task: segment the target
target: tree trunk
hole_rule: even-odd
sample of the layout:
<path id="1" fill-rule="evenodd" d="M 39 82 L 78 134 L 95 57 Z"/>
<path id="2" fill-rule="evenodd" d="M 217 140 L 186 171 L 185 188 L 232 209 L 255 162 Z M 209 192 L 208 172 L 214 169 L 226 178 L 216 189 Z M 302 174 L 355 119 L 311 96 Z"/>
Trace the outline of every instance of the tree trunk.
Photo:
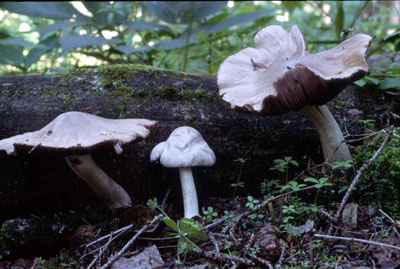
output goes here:
<path id="1" fill-rule="evenodd" d="M 145 67 L 116 65 L 75 71 L 64 75 L 38 76 L 8 76 L 0 77 L 0 139 L 23 133 L 40 129 L 62 112 L 71 111 L 82 111 L 110 118 L 145 118 L 159 121 L 159 127 L 149 139 L 132 145 L 125 146 L 123 156 L 117 156 L 111 151 L 107 154 L 93 155 L 98 164 L 132 196 L 134 203 L 156 196 L 162 196 L 170 185 L 180 188 L 178 170 L 162 168 L 159 164 L 149 164 L 149 155 L 152 148 L 158 143 L 166 140 L 172 130 L 180 126 L 187 125 L 197 129 L 215 152 L 217 157 L 217 164 L 212 168 L 194 170 L 194 177 L 197 185 L 201 185 L 200 180 L 207 182 L 205 189 L 200 188 L 198 196 L 211 195 L 231 195 L 229 184 L 236 181 L 241 163 L 232 161 L 240 157 L 248 159 L 243 167 L 243 180 L 257 183 L 245 185 L 258 190 L 259 184 L 266 176 L 273 159 L 291 156 L 301 162 L 303 156 L 311 157 L 316 162 L 321 161 L 322 155 L 317 134 L 313 129 L 310 121 L 301 112 L 292 112 L 285 115 L 272 117 L 234 112 L 219 97 L 215 77 L 198 76 L 159 70 Z M 16 198 L 9 193 L 14 187 L 15 181 L 24 182 L 29 190 L 18 194 L 24 196 L 26 212 L 32 210 L 30 199 L 43 193 L 43 183 L 54 201 L 49 209 L 56 206 L 61 191 L 68 199 L 68 203 L 61 203 L 66 208 L 77 206 L 84 206 L 89 198 L 97 203 L 96 197 L 77 178 L 68 168 L 59 156 L 34 153 L 16 158 L 0 153 L 0 198 L 12 199 L 0 205 L 0 217 Z M 389 107 L 396 96 L 386 95 L 382 92 L 352 87 L 346 89 L 328 105 L 332 113 L 345 133 L 356 134 L 363 133 L 364 126 L 358 123 L 358 119 L 374 119 L 380 125 L 382 115 Z M 48 187 L 56 182 L 59 189 Z M 40 202 L 48 204 L 48 200 Z M 399 110 L 396 106 L 393 111 Z"/>

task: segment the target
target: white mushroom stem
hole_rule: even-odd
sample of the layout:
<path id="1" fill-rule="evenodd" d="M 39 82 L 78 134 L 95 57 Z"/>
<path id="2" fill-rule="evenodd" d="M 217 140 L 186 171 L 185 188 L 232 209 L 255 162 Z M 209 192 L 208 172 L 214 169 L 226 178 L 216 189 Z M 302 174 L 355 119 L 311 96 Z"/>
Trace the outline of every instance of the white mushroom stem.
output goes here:
<path id="1" fill-rule="evenodd" d="M 184 207 L 184 217 L 187 218 L 191 218 L 195 216 L 200 216 L 199 211 L 197 195 L 195 186 L 191 167 L 181 167 L 179 168 L 180 174 L 181 186 L 182 190 Z"/>
<path id="2" fill-rule="evenodd" d="M 345 142 L 342 132 L 338 124 L 334 118 L 326 105 L 321 106 L 308 106 L 304 107 L 302 111 L 310 118 L 319 136 L 322 147 L 324 158 L 326 162 L 331 163 L 338 161 L 344 161 L 352 159 L 350 152 L 346 143 Z"/>
<path id="3" fill-rule="evenodd" d="M 96 194 L 102 201 L 106 206 L 112 209 L 131 206 L 132 202 L 130 197 L 124 189 L 114 181 L 96 164 L 90 153 L 86 155 L 76 155 L 64 157 L 69 166 L 75 173 L 79 177 L 86 182 L 89 186 Z"/>

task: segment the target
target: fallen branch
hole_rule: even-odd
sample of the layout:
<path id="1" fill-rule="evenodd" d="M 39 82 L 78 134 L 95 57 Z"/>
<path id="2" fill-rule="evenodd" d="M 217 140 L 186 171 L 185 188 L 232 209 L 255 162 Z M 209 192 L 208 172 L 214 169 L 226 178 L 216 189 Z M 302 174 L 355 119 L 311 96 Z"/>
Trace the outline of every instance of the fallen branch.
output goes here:
<path id="1" fill-rule="evenodd" d="M 384 247 L 392 248 L 400 251 L 400 247 L 395 246 L 384 243 L 383 243 L 367 240 L 355 238 L 346 237 L 332 236 L 328 235 L 314 234 L 315 237 L 321 238 L 332 239 L 350 241 L 355 241 L 379 246 Z"/>
<path id="2" fill-rule="evenodd" d="M 160 220 L 164 215 L 162 214 L 158 214 L 160 215 L 155 216 L 150 222 L 146 224 L 132 237 L 118 253 L 110 258 L 109 259 L 100 269 L 105 269 L 112 265 L 117 259 L 123 255 L 125 251 L 129 248 L 140 235 L 148 229 L 154 224 Z"/>
<path id="3" fill-rule="evenodd" d="M 340 215 L 342 212 L 348 200 L 350 195 L 357 184 L 360 180 L 363 172 L 369 168 L 373 162 L 381 152 L 387 143 L 394 129 L 394 126 L 390 126 L 388 130 L 387 134 L 381 145 L 371 158 L 366 161 L 358 171 L 356 175 L 343 198 L 341 203 L 334 217 L 335 224 L 336 223 L 338 223 L 340 219 Z"/>

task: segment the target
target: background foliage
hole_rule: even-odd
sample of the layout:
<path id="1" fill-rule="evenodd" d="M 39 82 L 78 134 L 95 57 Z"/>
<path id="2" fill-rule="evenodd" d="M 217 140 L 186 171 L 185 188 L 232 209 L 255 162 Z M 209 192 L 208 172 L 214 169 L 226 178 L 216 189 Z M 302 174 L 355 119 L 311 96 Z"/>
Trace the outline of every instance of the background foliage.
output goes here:
<path id="1" fill-rule="evenodd" d="M 163 2 L 150 2 L 0 2 L 0 74 L 12 74 L 20 72 L 43 72 L 68 69 L 73 66 L 87 66 L 117 63 L 141 63 L 168 69 L 185 71 L 193 73 L 215 75 L 219 65 L 227 56 L 246 47 L 253 46 L 253 37 L 261 28 L 276 23 L 287 29 L 298 23 L 308 43 L 308 49 L 313 52 L 330 48 L 344 39 L 356 33 L 362 32 L 375 37 L 367 56 L 375 61 L 371 74 L 356 83 L 361 86 L 372 83 L 382 89 L 397 88 L 399 83 L 400 19 L 399 4 L 394 1 L 271 1 L 239 1 Z"/>

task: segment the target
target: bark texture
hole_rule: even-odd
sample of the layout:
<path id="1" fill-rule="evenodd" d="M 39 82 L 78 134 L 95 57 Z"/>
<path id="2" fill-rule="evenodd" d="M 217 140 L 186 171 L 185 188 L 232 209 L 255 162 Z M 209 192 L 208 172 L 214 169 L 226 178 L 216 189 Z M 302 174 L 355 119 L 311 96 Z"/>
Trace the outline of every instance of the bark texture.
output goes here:
<path id="1" fill-rule="evenodd" d="M 159 127 L 149 139 L 124 147 L 124 154 L 116 155 L 112 149 L 91 154 L 98 164 L 131 195 L 134 204 L 156 196 L 162 197 L 170 186 L 176 189 L 178 208 L 181 200 L 178 169 L 164 168 L 159 164 L 149 162 L 149 156 L 152 148 L 161 141 L 165 141 L 173 129 L 185 125 L 196 128 L 216 154 L 217 162 L 213 168 L 193 168 L 200 199 L 212 195 L 232 195 L 230 184 L 236 181 L 241 163 L 232 161 L 240 157 L 248 159 L 243 167 L 242 179 L 246 182 L 247 192 L 259 189 L 259 183 L 266 178 L 273 159 L 291 156 L 301 162 L 304 156 L 312 157 L 315 162 L 323 160 L 319 139 L 309 120 L 301 112 L 293 112 L 280 116 L 266 116 L 234 112 L 219 97 L 215 77 L 197 76 L 135 66 L 116 65 L 75 71 L 64 75 L 38 76 L 0 76 L 0 139 L 41 128 L 62 112 L 71 111 L 83 111 L 110 118 L 144 118 L 159 121 Z M 30 213 L 36 208 L 52 211 L 100 204 L 96 197 L 68 168 L 62 157 L 54 153 L 34 152 L 16 157 L 0 153 L 0 198 L 3 202 L 0 206 L 0 216 L 10 218 L 15 216 L 12 210 L 17 206 Z M 352 134 L 363 133 L 363 125 L 356 122 L 360 119 L 375 119 L 380 125 L 382 115 L 398 97 L 363 88 L 349 87 L 327 105 L 343 130 Z M 399 111 L 398 103 L 394 103 L 393 112 Z"/>

